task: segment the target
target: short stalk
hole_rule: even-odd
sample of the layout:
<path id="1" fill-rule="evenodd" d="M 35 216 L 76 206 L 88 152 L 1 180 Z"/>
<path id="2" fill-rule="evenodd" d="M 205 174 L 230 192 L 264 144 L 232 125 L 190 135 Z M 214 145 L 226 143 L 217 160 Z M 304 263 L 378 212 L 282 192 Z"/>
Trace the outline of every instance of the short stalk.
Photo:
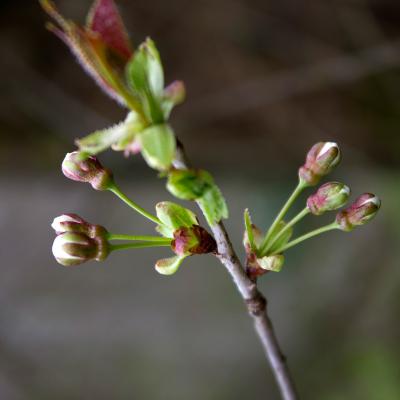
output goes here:
<path id="1" fill-rule="evenodd" d="M 130 207 L 143 216 L 158 225 L 163 225 L 163 223 L 155 216 L 149 213 L 137 204 L 131 200 L 118 188 L 116 184 L 114 184 L 108 189 L 112 192 Z"/>
<path id="2" fill-rule="evenodd" d="M 301 180 L 299 180 L 299 182 L 297 186 L 289 198 L 286 202 L 273 222 L 266 235 L 261 245 L 261 249 L 265 248 L 266 247 L 271 236 L 276 227 L 279 223 L 284 217 L 294 202 L 300 194 L 306 187 L 307 185 Z"/>
<path id="3" fill-rule="evenodd" d="M 305 207 L 302 211 L 297 214 L 293 219 L 286 224 L 282 230 L 278 232 L 278 233 L 273 239 L 270 243 L 267 243 L 266 247 L 262 249 L 261 250 L 261 254 L 263 255 L 267 254 L 269 250 L 273 248 L 273 246 L 283 235 L 286 232 L 297 223 L 307 215 L 310 213 L 308 207 Z"/>
<path id="4" fill-rule="evenodd" d="M 306 240 L 323 233 L 327 232 L 331 230 L 337 229 L 339 228 L 338 223 L 334 222 L 332 223 L 317 229 L 305 234 L 290 242 L 278 249 L 276 251 L 277 254 L 281 253 L 286 250 Z"/>
<path id="5" fill-rule="evenodd" d="M 110 245 L 110 249 L 111 251 L 127 249 L 149 248 L 152 247 L 169 247 L 171 243 L 163 242 L 138 242 L 134 243 L 129 243 L 114 245 Z"/>
<path id="6" fill-rule="evenodd" d="M 154 242 L 164 242 L 168 243 L 172 242 L 170 238 L 166 238 L 155 236 L 130 235 L 120 234 L 114 234 L 108 233 L 107 238 L 109 240 L 120 240 L 133 241 Z"/>

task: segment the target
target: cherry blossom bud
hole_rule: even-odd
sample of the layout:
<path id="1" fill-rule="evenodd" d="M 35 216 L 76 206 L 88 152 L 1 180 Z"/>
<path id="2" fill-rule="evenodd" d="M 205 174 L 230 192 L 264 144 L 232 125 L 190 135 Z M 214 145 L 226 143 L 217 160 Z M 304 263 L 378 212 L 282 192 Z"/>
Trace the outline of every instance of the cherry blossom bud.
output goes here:
<path id="1" fill-rule="evenodd" d="M 95 190 L 107 190 L 113 185 L 113 177 L 111 171 L 103 167 L 99 160 L 94 156 L 90 156 L 85 159 L 82 153 L 75 151 L 66 155 L 62 165 L 62 172 L 66 177 L 75 181 L 90 183 Z"/>
<path id="2" fill-rule="evenodd" d="M 83 233 L 71 232 L 65 232 L 56 237 L 53 243 L 52 252 L 58 263 L 65 266 L 74 266 L 91 260 L 102 261 L 107 257 L 110 251 L 108 242 L 101 236 L 95 238 L 91 238 Z"/>
<path id="3" fill-rule="evenodd" d="M 315 215 L 321 215 L 325 212 L 335 210 L 343 206 L 347 201 L 349 197 L 350 193 L 350 188 L 342 183 L 334 182 L 330 182 L 323 185 L 318 189 L 316 193 L 308 197 L 307 202 L 307 206 L 310 212 Z"/>
<path id="4" fill-rule="evenodd" d="M 64 214 L 60 216 L 55 218 L 51 226 L 55 231 L 57 235 L 67 232 L 83 233 L 91 238 L 94 238 L 100 236 L 106 236 L 107 230 L 103 227 L 99 225 L 95 225 L 88 222 L 82 218 L 75 214 Z"/>
<path id="5" fill-rule="evenodd" d="M 344 210 L 338 213 L 336 217 L 336 221 L 340 229 L 344 231 L 349 231 L 353 230 L 357 226 L 364 225 L 375 216 L 378 211 L 380 207 L 381 203 L 380 199 L 376 196 L 372 194 L 368 193 L 364 193 L 355 200 L 354 203 Z"/>
<path id="6" fill-rule="evenodd" d="M 171 245 L 173 250 L 177 255 L 181 256 L 195 254 L 202 254 L 214 252 L 216 251 L 217 247 L 216 243 L 213 237 L 203 228 L 197 225 L 194 225 L 190 227 L 182 227 L 175 230 L 173 234 L 174 238 Z"/>
<path id="7" fill-rule="evenodd" d="M 319 142 L 311 148 L 307 155 L 305 164 L 299 169 L 299 177 L 301 181 L 310 186 L 313 186 L 317 184 L 323 176 L 327 175 L 340 161 L 341 155 L 338 145 L 333 142 Z"/>

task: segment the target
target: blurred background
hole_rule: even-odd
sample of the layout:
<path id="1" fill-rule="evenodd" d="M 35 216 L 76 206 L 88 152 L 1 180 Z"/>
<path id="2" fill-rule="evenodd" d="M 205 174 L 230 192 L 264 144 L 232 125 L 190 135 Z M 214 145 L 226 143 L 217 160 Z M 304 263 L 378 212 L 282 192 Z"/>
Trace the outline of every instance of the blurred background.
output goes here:
<path id="1" fill-rule="evenodd" d="M 255 223 L 265 229 L 296 183 L 297 172 L 310 145 L 323 139 L 339 142 L 345 157 L 331 178 L 349 184 L 355 196 L 366 190 L 381 195 L 383 207 L 378 217 L 369 225 L 350 233 L 332 232 L 289 251 L 282 273 L 267 275 L 259 282 L 269 301 L 269 311 L 303 399 L 328 400 L 394 400 L 400 398 L 400 227 L 400 3 L 396 0 L 317 0 L 289 1 L 208 0 L 193 2 L 180 0 L 118 1 L 133 42 L 138 44 L 148 35 L 155 39 L 163 58 L 168 82 L 180 78 L 187 84 L 188 100 L 174 112 L 172 121 L 194 164 L 210 170 L 226 196 L 231 214 L 226 224 L 241 257 L 242 211 L 249 206 Z M 0 214 L 1 243 L 0 294 L 0 400 L 91 399 L 280 399 L 275 384 L 240 297 L 223 267 L 210 256 L 191 257 L 173 277 L 162 277 L 153 270 L 154 261 L 170 251 L 140 250 L 113 254 L 103 263 L 91 263 L 75 269 L 61 268 L 51 256 L 52 218 L 65 212 L 74 212 L 117 233 L 151 234 L 153 227 L 107 193 L 100 193 L 64 178 L 59 169 L 65 153 L 74 148 L 73 139 L 123 119 L 125 111 L 102 94 L 76 63 L 65 46 L 43 28 L 47 19 L 36 1 L 4 0 L 0 3 L 1 78 L 0 83 Z M 134 200 L 150 209 L 157 201 L 172 199 L 154 172 L 148 169 L 140 156 L 124 159 L 120 154 L 108 152 L 100 157 L 113 170 L 121 186 Z M 91 0 L 57 0 L 64 15 L 83 22 Z M 329 222 L 332 217 L 308 218 L 298 229 L 297 234 Z M 295 206 L 303 208 L 305 196 Z"/>

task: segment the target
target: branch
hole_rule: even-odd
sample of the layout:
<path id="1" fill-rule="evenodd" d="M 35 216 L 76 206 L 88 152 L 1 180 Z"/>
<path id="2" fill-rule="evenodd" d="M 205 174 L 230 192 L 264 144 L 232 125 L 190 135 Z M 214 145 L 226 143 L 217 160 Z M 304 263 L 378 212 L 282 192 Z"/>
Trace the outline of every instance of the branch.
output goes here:
<path id="1" fill-rule="evenodd" d="M 253 320 L 255 329 L 258 335 L 273 372 L 281 393 L 283 400 L 294 400 L 298 399 L 298 395 L 284 356 L 281 350 L 271 321 L 267 313 L 267 302 L 262 293 L 258 290 L 256 282 L 252 281 L 247 275 L 238 257 L 235 252 L 227 232 L 222 222 L 210 227 L 213 233 L 218 246 L 218 250 L 217 257 L 230 274 L 247 307 L 249 314 Z M 174 163 L 174 168 L 187 169 L 190 165 L 182 144 L 178 141 L 177 153 Z"/>

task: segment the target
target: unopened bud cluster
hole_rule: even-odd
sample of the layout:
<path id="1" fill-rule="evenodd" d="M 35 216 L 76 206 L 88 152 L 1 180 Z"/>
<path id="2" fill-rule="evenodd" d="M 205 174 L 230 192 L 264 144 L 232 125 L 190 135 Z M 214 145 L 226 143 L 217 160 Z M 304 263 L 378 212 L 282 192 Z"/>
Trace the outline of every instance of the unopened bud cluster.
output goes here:
<path id="1" fill-rule="evenodd" d="M 319 142 L 312 146 L 307 155 L 305 164 L 299 170 L 299 184 L 284 206 L 264 236 L 259 229 L 250 223 L 250 216 L 246 209 L 245 214 L 245 224 L 246 228 L 244 242 L 247 258 L 247 273 L 250 278 L 255 278 L 269 271 L 280 271 L 284 261 L 282 252 L 312 237 L 330 230 L 337 229 L 344 231 L 351 231 L 356 227 L 365 224 L 375 216 L 380 206 L 380 201 L 375 195 L 367 193 L 361 195 L 351 205 L 339 212 L 332 223 L 305 234 L 289 242 L 293 231 L 293 226 L 308 214 L 319 216 L 327 212 L 336 210 L 346 205 L 350 196 L 350 188 L 341 182 L 329 182 L 322 185 L 311 195 L 307 198 L 306 207 L 291 220 L 286 223 L 283 218 L 300 193 L 307 187 L 316 185 L 322 178 L 331 172 L 341 159 L 341 153 L 337 144 L 332 142 Z"/>
<path id="2" fill-rule="evenodd" d="M 57 235 L 53 243 L 52 252 L 58 263 L 65 266 L 75 266 L 91 260 L 102 261 L 107 257 L 110 251 L 108 242 L 106 237 L 107 233 L 106 229 L 101 226 L 91 224 L 75 214 L 65 214 L 54 219 L 52 226 Z"/>

